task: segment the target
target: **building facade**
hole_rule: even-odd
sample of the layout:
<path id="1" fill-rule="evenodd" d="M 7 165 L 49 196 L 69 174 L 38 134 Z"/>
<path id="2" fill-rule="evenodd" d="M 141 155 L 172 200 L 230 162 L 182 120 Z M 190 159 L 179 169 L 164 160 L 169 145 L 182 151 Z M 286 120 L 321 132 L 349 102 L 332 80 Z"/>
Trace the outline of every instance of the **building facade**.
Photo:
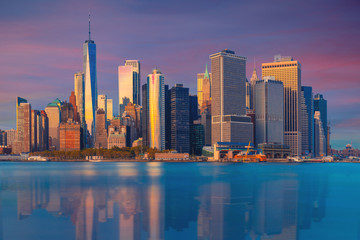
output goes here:
<path id="1" fill-rule="evenodd" d="M 16 100 L 16 130 L 17 130 L 19 126 L 18 127 L 19 112 L 19 107 L 21 103 L 27 103 L 27 100 L 23 98 L 19 97 L 17 97 Z"/>
<path id="2" fill-rule="evenodd" d="M 52 102 L 53 103 L 49 103 L 45 109 L 46 114 L 48 118 L 49 139 L 49 148 L 51 148 L 55 150 L 59 150 L 60 147 L 59 142 L 59 126 L 61 121 L 60 120 L 60 109 L 58 105 L 56 103 Z"/>
<path id="3" fill-rule="evenodd" d="M 18 121 L 17 138 L 15 150 L 15 153 L 27 152 L 31 152 L 32 148 L 31 147 L 31 105 L 28 103 L 20 103 L 18 107 Z"/>
<path id="4" fill-rule="evenodd" d="M 283 144 L 284 140 L 284 100 L 283 96 L 284 92 L 283 83 L 280 81 L 276 81 L 274 77 L 264 77 L 264 80 L 257 80 L 254 86 L 254 96 L 255 94 L 254 103 L 255 112 L 256 138 L 256 144 L 267 143 L 272 143 Z"/>
<path id="5" fill-rule="evenodd" d="M 133 70 L 136 74 L 136 78 L 134 78 L 133 87 L 134 92 L 133 95 L 133 103 L 137 105 L 140 105 L 140 90 L 141 82 L 140 78 L 141 76 L 140 65 L 140 61 L 136 60 L 126 60 L 125 62 L 125 66 L 131 66 Z"/>
<path id="6" fill-rule="evenodd" d="M 284 88 L 284 144 L 289 145 L 291 149 L 292 155 L 301 155 L 302 146 L 301 133 L 301 104 L 300 100 L 301 92 L 301 66 L 300 62 L 295 60 L 291 57 L 287 57 L 275 56 L 274 62 L 270 63 L 262 63 L 262 76 L 274 76 L 276 80 L 283 82 Z"/>
<path id="7" fill-rule="evenodd" d="M 69 119 L 69 121 L 67 122 L 61 122 L 59 128 L 59 135 L 60 139 L 59 150 L 62 151 L 69 151 L 80 150 L 81 142 L 80 144 L 80 139 L 81 127 L 79 122 L 75 122 Z"/>
<path id="8" fill-rule="evenodd" d="M 202 155 L 202 149 L 205 144 L 204 127 L 200 122 L 199 120 L 191 124 L 190 125 L 190 154 L 199 156 Z"/>
<path id="9" fill-rule="evenodd" d="M 86 136 L 87 130 L 85 118 L 85 81 L 84 74 L 83 72 L 79 72 L 74 75 L 74 86 L 76 102 L 78 114 L 78 121 L 80 122 L 81 128 L 81 144 L 83 148 L 86 144 Z"/>
<path id="10" fill-rule="evenodd" d="M 212 80 L 211 95 L 212 133 L 212 146 L 218 142 L 253 142 L 253 125 L 249 117 L 245 116 L 246 112 L 246 88 L 245 84 L 246 78 L 246 57 L 237 56 L 233 51 L 226 49 L 220 52 L 210 55 L 211 63 Z"/>
<path id="11" fill-rule="evenodd" d="M 75 93 L 76 92 L 72 91 L 70 96 L 69 99 L 69 103 L 73 106 L 74 112 L 74 121 L 80 122 L 78 111 L 76 103 L 76 98 Z"/>
<path id="12" fill-rule="evenodd" d="M 315 157 L 326 156 L 326 136 L 324 132 L 323 125 L 322 127 L 321 112 L 319 111 L 315 111 L 314 114 L 314 155 Z"/>
<path id="13" fill-rule="evenodd" d="M 154 148 L 161 150 L 165 149 L 165 98 L 164 77 L 158 69 L 154 69 L 152 73 L 148 75 L 147 80 L 148 107 L 149 127 L 149 147 Z"/>
<path id="14" fill-rule="evenodd" d="M 125 110 L 125 106 L 130 102 L 136 104 L 140 104 L 140 62 L 136 60 L 126 60 L 124 66 L 118 66 L 118 75 L 119 97 L 119 114 L 121 117 Z"/>
<path id="15" fill-rule="evenodd" d="M 85 99 L 84 97 L 85 119 L 86 125 L 88 132 L 92 135 L 95 130 L 95 117 L 97 106 L 97 95 L 98 97 L 97 88 L 97 81 L 96 50 L 96 46 L 95 41 L 91 40 L 90 29 L 90 19 L 89 21 L 89 39 L 84 42 L 83 47 L 83 62 L 84 84 L 84 93 Z M 90 147 L 93 143 L 88 143 Z"/>
<path id="16" fill-rule="evenodd" d="M 205 73 L 198 73 L 197 76 L 197 88 L 198 104 L 199 114 L 200 114 L 206 109 L 210 108 L 211 106 L 211 88 L 212 78 L 212 74 L 208 72 L 208 67 L 206 63 Z"/>
<path id="17" fill-rule="evenodd" d="M 16 140 L 17 131 L 15 129 L 11 129 L 9 130 L 5 130 L 5 131 L 7 134 L 7 146 L 8 146 L 11 147 L 9 146 L 13 147 Z"/>
<path id="18" fill-rule="evenodd" d="M 106 120 L 106 116 L 105 111 L 101 108 L 99 108 L 96 113 L 96 124 L 95 141 L 95 145 L 94 143 L 95 148 L 107 148 L 107 140 L 108 136 L 107 133 Z"/>
<path id="19" fill-rule="evenodd" d="M 190 153 L 190 113 L 189 108 L 190 110 L 189 97 L 189 88 L 184 88 L 182 84 L 177 84 L 170 89 L 171 126 L 171 149 L 175 150 L 180 153 Z M 195 102 L 196 107 L 198 102 Z"/>
<path id="20" fill-rule="evenodd" d="M 102 109 L 106 112 L 105 113 L 107 117 L 107 96 L 104 94 L 100 95 L 98 95 L 98 109 Z"/>
<path id="21" fill-rule="evenodd" d="M 255 101 L 255 85 L 256 83 L 259 79 L 257 75 L 257 72 L 255 66 L 254 67 L 252 76 L 248 85 L 249 85 L 249 91 L 248 108 L 250 109 L 254 109 Z"/>
<path id="22" fill-rule="evenodd" d="M 113 119 L 113 100 L 111 99 L 107 99 L 107 108 L 106 106 L 107 110 L 107 120 L 109 121 Z"/>
<path id="23" fill-rule="evenodd" d="M 301 88 L 302 106 L 301 104 L 302 114 L 302 154 L 305 155 L 312 155 L 312 154 L 314 150 L 314 111 L 313 96 L 312 87 L 306 86 L 302 86 Z"/>
<path id="24" fill-rule="evenodd" d="M 75 121 L 74 112 L 74 108 L 72 104 L 67 102 L 64 102 L 61 107 L 61 115 L 60 113 L 61 118 L 61 122 L 68 122 L 69 118 L 71 121 Z"/>
<path id="25" fill-rule="evenodd" d="M 323 130 L 324 136 L 325 134 L 326 149 L 328 148 L 327 139 L 328 132 L 327 113 L 327 100 L 325 99 L 324 98 L 322 94 L 315 94 L 314 99 L 314 111 L 319 111 L 320 113 L 320 119 Z"/>
<path id="26" fill-rule="evenodd" d="M 144 84 L 142 87 L 142 115 L 141 119 L 142 131 L 143 145 L 145 146 L 149 146 L 149 122 L 148 103 L 148 91 L 147 84 Z"/>

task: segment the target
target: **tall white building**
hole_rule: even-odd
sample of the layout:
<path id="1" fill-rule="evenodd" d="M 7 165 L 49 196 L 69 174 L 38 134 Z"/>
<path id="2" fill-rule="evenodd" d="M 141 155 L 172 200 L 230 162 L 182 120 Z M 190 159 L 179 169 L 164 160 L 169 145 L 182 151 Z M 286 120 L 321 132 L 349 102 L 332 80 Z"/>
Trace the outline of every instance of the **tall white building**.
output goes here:
<path id="1" fill-rule="evenodd" d="M 164 77 L 158 69 L 154 69 L 152 73 L 148 75 L 147 80 L 148 111 L 149 125 L 149 147 L 154 148 L 161 150 L 165 149 L 165 94 Z"/>
<path id="2" fill-rule="evenodd" d="M 118 66 L 118 75 L 119 97 L 119 115 L 121 116 L 125 110 L 125 106 L 130 102 L 136 104 L 140 104 L 140 62 L 137 60 L 126 60 L 124 66 Z"/>
<path id="3" fill-rule="evenodd" d="M 134 87 L 133 102 L 133 103 L 139 105 L 141 104 L 140 99 L 141 91 L 140 93 L 141 78 L 140 80 L 141 75 L 140 68 L 140 62 L 137 60 L 126 60 L 125 62 L 125 66 L 132 66 L 133 70 L 136 74 L 136 78 L 134 78 L 133 89 Z"/>
<path id="4" fill-rule="evenodd" d="M 255 109 L 256 137 L 256 144 L 267 143 L 278 143 L 283 144 L 284 140 L 284 101 L 283 97 L 284 91 L 283 83 L 280 81 L 276 81 L 274 77 L 264 77 L 264 80 L 257 80 L 254 85 L 254 92 L 255 98 L 254 105 Z"/>

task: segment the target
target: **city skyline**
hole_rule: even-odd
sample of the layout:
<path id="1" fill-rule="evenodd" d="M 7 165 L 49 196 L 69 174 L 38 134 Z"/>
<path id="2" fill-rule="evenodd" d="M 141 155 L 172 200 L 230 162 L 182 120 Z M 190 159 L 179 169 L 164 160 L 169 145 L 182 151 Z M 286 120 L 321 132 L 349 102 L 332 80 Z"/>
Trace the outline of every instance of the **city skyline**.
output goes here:
<path id="1" fill-rule="evenodd" d="M 205 64 L 210 62 L 208 55 L 227 47 L 248 58 L 246 78 L 250 79 L 253 68 L 252 59 L 256 58 L 256 67 L 259 74 L 261 63 L 270 62 L 275 54 L 291 55 L 302 63 L 302 86 L 313 86 L 314 94 L 321 93 L 328 101 L 328 120 L 331 124 L 331 146 L 336 149 L 344 148 L 347 143 L 353 143 L 354 147 L 360 148 L 360 115 L 356 110 L 360 103 L 360 99 L 357 92 L 360 88 L 357 78 L 357 64 L 360 60 L 357 54 L 359 47 L 357 43 L 360 37 L 357 27 L 359 4 L 350 1 L 342 4 L 337 1 L 327 1 L 325 5 L 318 3 L 311 7 L 298 3 L 291 7 L 289 3 L 278 5 L 273 10 L 273 18 L 264 20 L 266 7 L 253 3 L 239 4 L 235 2 L 224 3 L 224 9 L 218 13 L 225 18 L 210 19 L 212 14 L 216 9 L 217 2 L 203 2 L 191 4 L 192 9 L 173 3 L 161 2 L 160 10 L 144 2 L 141 7 L 129 2 L 118 4 L 107 1 L 100 5 L 93 2 L 89 6 L 92 11 L 92 37 L 97 41 L 98 77 L 99 93 L 104 93 L 114 100 L 114 106 L 117 106 L 117 67 L 127 59 L 139 59 L 142 64 L 142 80 L 157 65 L 165 76 L 165 84 L 172 86 L 179 82 L 190 88 L 190 93 L 196 93 L 196 74 L 202 72 Z M 79 12 L 67 1 L 63 3 L 51 3 L 51 11 L 43 11 L 41 4 L 37 2 L 31 4 L 24 2 L 25 13 L 8 3 L 0 13 L 0 29 L 4 34 L 0 42 L 0 48 L 3 54 L 0 58 L 0 82 L 2 86 L 0 101 L 0 129 L 15 128 L 16 123 L 15 104 L 16 95 L 28 100 L 34 109 L 43 109 L 56 98 L 66 100 L 73 87 L 73 75 L 82 68 L 81 44 L 87 36 L 87 20 L 88 8 Z M 230 25 L 225 24 L 232 18 L 228 12 L 239 11 L 252 21 Z M 218 29 L 225 28 L 229 32 L 215 37 L 209 34 L 212 27 Z M 136 18 L 127 29 L 121 23 L 125 18 L 129 18 L 133 13 Z M 109 21 L 117 22 L 122 30 L 114 31 L 105 25 Z M 155 25 L 164 34 L 161 38 L 156 34 L 149 34 Z M 317 12 L 317 17 L 304 13 L 307 8 L 312 12 Z M 280 19 L 285 16 L 292 17 L 287 24 Z M 168 10 L 174 8 L 162 16 L 157 13 L 162 10 Z M 291 10 L 298 9 L 298 16 L 290 15 Z M 162 18 L 170 18 L 169 23 L 162 23 Z M 255 11 L 259 11 L 258 15 L 250 16 Z M 183 14 L 190 18 L 184 21 Z M 199 10 L 204 11 L 197 17 Z M 140 28 L 134 31 L 135 26 Z"/>

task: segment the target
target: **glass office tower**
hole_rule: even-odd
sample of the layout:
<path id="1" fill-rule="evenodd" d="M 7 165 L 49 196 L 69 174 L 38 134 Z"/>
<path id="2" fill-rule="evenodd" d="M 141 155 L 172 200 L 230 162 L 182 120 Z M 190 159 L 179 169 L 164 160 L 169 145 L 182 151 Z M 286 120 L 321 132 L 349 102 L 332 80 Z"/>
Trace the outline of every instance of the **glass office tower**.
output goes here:
<path id="1" fill-rule="evenodd" d="M 147 80 L 147 90 L 148 106 L 149 128 L 149 147 L 154 148 L 161 150 L 165 149 L 165 95 L 164 78 L 162 74 L 158 69 L 154 69 L 152 73 L 148 75 Z"/>
<path id="2" fill-rule="evenodd" d="M 87 125 L 87 129 L 91 135 L 95 132 L 95 115 L 97 107 L 97 79 L 96 56 L 96 46 L 95 41 L 91 40 L 90 31 L 90 18 L 89 20 L 89 39 L 84 42 L 83 47 L 83 68 L 85 83 L 85 120 Z"/>
<path id="3" fill-rule="evenodd" d="M 125 106 L 130 102 L 140 106 L 140 62 L 137 60 L 126 60 L 124 66 L 118 66 L 118 75 L 119 97 L 119 115 L 121 116 L 125 110 Z"/>

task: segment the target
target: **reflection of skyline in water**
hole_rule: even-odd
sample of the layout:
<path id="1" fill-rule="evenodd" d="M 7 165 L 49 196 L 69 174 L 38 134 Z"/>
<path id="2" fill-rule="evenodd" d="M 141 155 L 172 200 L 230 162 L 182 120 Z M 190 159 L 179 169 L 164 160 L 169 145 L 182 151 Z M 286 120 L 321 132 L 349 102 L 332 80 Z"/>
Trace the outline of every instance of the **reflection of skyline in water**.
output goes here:
<path id="1" fill-rule="evenodd" d="M 75 169 L 68 169 L 66 164 L 52 165 L 51 170 L 46 170 L 46 164 L 42 165 L 44 169 L 38 168 L 33 171 L 11 171 L 1 178 L 1 186 L 0 237 L 11 236 L 22 238 L 26 232 L 8 234 L 3 212 L 17 216 L 17 222 L 32 221 L 39 223 L 33 231 L 42 232 L 42 215 L 33 213 L 42 209 L 47 221 L 64 218 L 71 222 L 75 234 L 68 239 L 124 239 L 128 240 L 153 239 L 299 239 L 299 231 L 311 228 L 313 222 L 319 222 L 325 217 L 328 180 L 326 175 L 303 175 L 294 171 L 281 175 L 276 172 L 261 172 L 261 168 L 269 167 L 257 165 L 258 172 L 253 173 L 244 171 L 235 172 L 231 169 L 243 166 L 225 165 L 187 164 L 163 164 L 126 163 L 118 164 L 90 165 L 78 164 Z M 13 201 L 17 201 L 17 211 L 9 213 L 4 204 L 4 194 L 7 194 L 6 200 L 15 192 Z M 22 169 L 28 165 L 21 165 Z M 49 239 L 48 235 L 42 239 Z"/>

